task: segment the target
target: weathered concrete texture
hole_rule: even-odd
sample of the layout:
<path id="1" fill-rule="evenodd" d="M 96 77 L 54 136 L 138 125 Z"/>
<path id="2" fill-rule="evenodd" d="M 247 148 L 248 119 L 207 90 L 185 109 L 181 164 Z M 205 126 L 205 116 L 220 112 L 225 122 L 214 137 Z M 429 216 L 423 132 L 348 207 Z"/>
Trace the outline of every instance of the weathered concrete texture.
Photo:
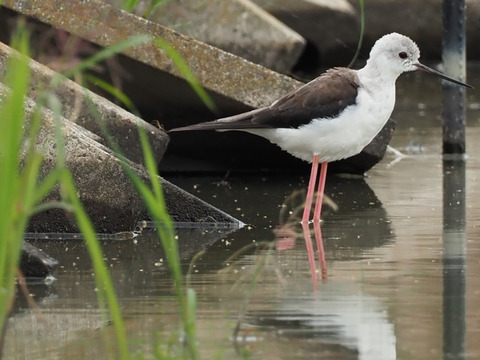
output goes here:
<path id="1" fill-rule="evenodd" d="M 145 218 L 148 213 L 144 205 L 124 171 L 119 160 L 110 149 L 95 141 L 98 137 L 89 131 L 66 119 L 62 119 L 62 129 L 65 139 L 65 164 L 70 170 L 77 188 L 77 192 L 97 232 L 116 232 L 133 230 L 138 220 Z M 240 224 L 237 220 L 183 191 L 166 181 L 162 181 L 168 204 L 173 204 L 169 211 L 175 212 L 177 221 L 202 221 L 207 218 L 209 222 L 227 222 Z M 55 116 L 50 109 L 41 108 L 42 124 L 36 142 L 36 148 L 44 157 L 39 177 L 43 178 L 52 171 L 56 163 L 57 155 L 57 147 L 55 137 Z M 61 209 L 52 209 L 33 216 L 28 227 L 28 232 L 79 232 L 72 215 Z M 148 183 L 149 179 L 143 167 L 133 163 L 129 163 L 144 182 Z M 27 120 L 31 116 L 36 106 L 34 101 L 28 98 L 24 101 Z M 44 201 L 60 201 L 61 195 L 58 186 Z M 0 94 L 5 94 L 8 90 L 0 83 Z M 188 203 L 188 207 L 181 208 L 183 203 Z"/>
<path id="2" fill-rule="evenodd" d="M 62 124 L 65 141 L 66 166 L 70 169 L 76 185 L 78 194 L 97 231 L 102 232 L 111 232 L 124 231 L 133 229 L 140 213 L 144 208 L 133 187 L 122 169 L 119 161 L 110 149 L 95 141 L 96 136 L 87 130 L 63 118 Z M 55 135 L 55 115 L 48 109 L 42 109 L 42 125 L 37 138 L 36 147 L 45 156 L 40 173 L 40 178 L 43 178 L 52 171 L 56 163 L 57 153 Z M 73 216 L 60 209 L 53 209 L 34 216 L 29 225 L 28 232 L 78 232 Z M 58 201 L 61 197 L 58 186 L 44 201 Z M 32 100 L 27 99 L 25 103 L 27 118 L 32 114 L 35 104 Z M 145 174 L 138 165 L 136 171 L 146 180 Z"/>
<path id="3" fill-rule="evenodd" d="M 283 73 L 288 73 L 296 63 L 303 50 L 306 43 L 302 37 L 271 15 L 249 0 L 208 0 L 204 1 L 192 0 L 169 1 L 153 10 L 148 16 L 148 20 L 161 24 L 193 38 L 214 46 L 271 69 Z M 137 15 L 142 16 L 148 8 L 150 1 L 144 0 L 139 2 L 134 11 Z M 122 0 L 110 0 L 109 2 L 116 6 L 121 6 Z"/>
<path id="4" fill-rule="evenodd" d="M 61 113 L 62 117 L 78 124 L 97 135 L 96 140 L 104 145 L 108 143 L 100 123 L 104 126 L 108 133 L 119 146 L 126 157 L 136 163 L 143 164 L 144 160 L 138 133 L 138 127 L 142 127 L 148 137 L 157 161 L 161 160 L 168 144 L 169 137 L 164 131 L 157 128 L 92 92 L 74 82 L 63 77 L 59 74 L 33 60 L 30 61 L 31 77 L 29 94 L 30 98 L 37 98 L 37 94 L 50 89 L 62 104 Z M 0 77 L 3 75 L 7 61 L 14 50 L 0 42 Z M 57 86 L 50 85 L 55 77 Z M 92 113 L 92 107 L 96 107 L 96 113 Z"/>
<path id="5" fill-rule="evenodd" d="M 21 2 L 13 0 L 6 0 L 1 4 L 13 10 L 82 37 L 101 46 L 108 46 L 135 35 L 146 34 L 163 38 L 175 48 L 193 71 L 204 88 L 211 91 L 251 107 L 258 107 L 268 104 L 286 92 L 298 86 L 299 82 L 233 55 L 201 42 L 191 39 L 163 26 L 117 9 L 101 1 L 92 0 L 83 2 L 72 0 L 65 0 L 60 3 L 54 0 L 26 0 Z M 131 58 L 174 76 L 182 78 L 182 75 L 170 57 L 153 41 L 124 50 L 124 54 Z M 157 77 L 143 76 L 142 90 L 146 91 L 165 93 L 164 84 Z M 169 91 L 176 91 L 169 86 Z"/>

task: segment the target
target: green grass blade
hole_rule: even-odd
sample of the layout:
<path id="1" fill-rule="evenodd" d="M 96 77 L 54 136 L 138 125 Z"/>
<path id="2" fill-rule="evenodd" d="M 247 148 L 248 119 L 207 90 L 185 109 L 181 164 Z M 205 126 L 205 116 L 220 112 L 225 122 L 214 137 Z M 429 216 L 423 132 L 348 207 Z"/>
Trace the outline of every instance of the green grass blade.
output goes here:
<path id="1" fill-rule="evenodd" d="M 195 321 L 189 317 L 194 313 L 194 304 L 187 302 L 195 299 L 192 294 L 187 296 L 184 291 L 183 280 L 181 269 L 179 252 L 172 221 L 166 209 L 163 193 L 161 188 L 160 179 L 157 174 L 157 168 L 155 158 L 144 129 L 140 127 L 138 129 L 144 155 L 145 162 L 151 188 L 144 183 L 134 170 L 122 152 L 120 148 L 110 135 L 103 122 L 98 122 L 110 146 L 114 151 L 119 159 L 120 163 L 136 190 L 142 198 L 150 213 L 153 221 L 157 226 L 160 241 L 164 250 L 167 260 L 167 264 L 172 274 L 173 285 L 181 311 L 182 320 L 185 333 L 188 339 L 187 344 L 188 351 L 190 359 L 199 359 L 198 349 L 195 338 Z M 94 105 L 91 101 L 88 101 L 91 113 L 99 115 Z"/>
<path id="2" fill-rule="evenodd" d="M 124 0 L 121 5 L 121 9 L 124 10 L 128 12 L 132 12 L 136 6 L 138 4 L 139 0 Z"/>
<path id="3" fill-rule="evenodd" d="M 149 175 L 150 175 L 151 184 L 153 188 L 154 195 L 158 198 L 162 199 L 162 203 L 164 203 L 163 198 L 163 193 L 161 189 L 160 183 L 157 176 L 158 172 L 156 161 L 153 152 L 152 148 L 148 140 L 147 134 L 144 129 L 139 127 L 138 129 L 139 135 L 140 140 L 144 155 L 145 166 Z"/>
<path id="4" fill-rule="evenodd" d="M 63 171 L 61 183 L 65 194 L 75 209 L 75 216 L 78 226 L 81 228 L 94 269 L 96 282 L 100 298 L 103 297 L 108 305 L 117 340 L 117 344 L 120 354 L 120 359 L 129 359 L 130 355 L 127 341 L 125 328 L 120 308 L 112 282 L 103 257 L 103 253 L 96 236 L 96 234 L 86 213 L 78 197 L 73 180 L 69 171 Z"/>
<path id="5" fill-rule="evenodd" d="M 133 102 L 126 94 L 109 83 L 95 76 L 87 74 L 85 77 L 87 81 L 91 82 L 93 84 L 106 92 L 122 102 L 130 112 L 137 116 L 141 116 L 138 110 L 135 106 Z"/>
<path id="6" fill-rule="evenodd" d="M 28 217 L 26 216 L 30 202 L 22 188 L 22 183 L 31 186 L 31 182 L 19 175 L 19 163 L 24 131 L 24 97 L 28 90 L 30 74 L 27 57 L 28 53 L 28 35 L 21 24 L 13 36 L 12 46 L 21 53 L 13 55 L 8 59 L 3 83 L 10 89 L 5 91 L 0 102 L 0 164 L 2 164 L 2 174 L 0 178 L 0 235 L 0 340 L 4 334 L 4 326 L 13 296 L 16 273 Z M 38 158 L 34 158 L 31 164 L 24 165 L 34 171 L 38 168 Z"/>
<path id="7" fill-rule="evenodd" d="M 190 85 L 197 94 L 202 101 L 212 112 L 216 112 L 216 105 L 202 86 L 194 74 L 179 53 L 165 40 L 161 38 L 157 37 L 154 40 L 159 48 L 160 48 L 169 56 L 180 72 L 185 79 Z"/>
<path id="8" fill-rule="evenodd" d="M 107 267 L 103 258 L 103 252 L 98 241 L 95 231 L 81 203 L 76 190 L 71 173 L 66 166 L 66 160 L 65 141 L 62 129 L 62 106 L 57 97 L 51 93 L 47 93 L 45 98 L 49 108 L 53 111 L 56 125 L 55 130 L 57 157 L 56 169 L 59 173 L 62 195 L 65 199 L 73 208 L 73 213 L 79 228 L 83 235 L 89 255 L 92 261 L 98 292 L 97 292 L 99 304 L 101 308 L 108 307 L 115 331 L 116 342 L 121 359 L 130 359 L 125 329 L 118 301 Z M 47 191 L 49 183 L 43 184 L 42 190 Z M 47 181 L 53 181 L 47 177 Z"/>
<path id="9" fill-rule="evenodd" d="M 149 5 L 147 9 L 143 15 L 141 17 L 148 18 L 152 11 L 158 7 L 165 5 L 174 0 L 151 0 Z"/>
<path id="10" fill-rule="evenodd" d="M 119 53 L 128 48 L 150 41 L 152 37 L 148 35 L 136 35 L 103 49 L 91 57 L 83 61 L 79 64 L 66 72 L 63 75 L 68 78 L 73 77 L 75 74 L 83 72 L 87 70 L 98 63 L 111 57 Z"/>
<path id="11" fill-rule="evenodd" d="M 363 42 L 364 33 L 365 27 L 365 13 L 364 0 L 359 0 L 360 10 L 360 33 L 356 51 L 352 59 L 348 65 L 349 69 L 353 66 L 357 59 L 359 55 Z"/>

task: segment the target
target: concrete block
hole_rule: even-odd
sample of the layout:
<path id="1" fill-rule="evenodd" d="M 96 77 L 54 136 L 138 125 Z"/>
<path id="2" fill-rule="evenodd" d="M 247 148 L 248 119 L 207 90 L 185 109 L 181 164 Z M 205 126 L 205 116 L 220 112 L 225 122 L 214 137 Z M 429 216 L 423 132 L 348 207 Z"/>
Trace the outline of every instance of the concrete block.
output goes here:
<path id="1" fill-rule="evenodd" d="M 209 91 L 220 95 L 219 100 L 225 97 L 249 107 L 257 107 L 269 104 L 282 94 L 298 86 L 299 82 L 219 49 L 188 37 L 158 24 L 120 10 L 98 0 L 82 2 L 74 0 L 65 0 L 60 4 L 54 0 L 37 1 L 27 0 L 20 2 L 13 0 L 5 0 L 2 5 L 17 12 L 81 37 L 95 44 L 106 47 L 132 36 L 141 34 L 161 37 L 173 46 L 193 71 L 202 86 Z M 173 105 L 177 107 L 187 106 L 194 110 L 201 105 L 205 113 L 205 106 L 196 100 L 197 104 L 185 101 L 192 99 L 192 94 L 179 93 L 178 78 L 183 79 L 183 75 L 166 52 L 159 48 L 155 42 L 151 41 L 125 50 L 123 55 L 147 66 L 142 68 L 142 73 L 132 72 L 142 86 L 135 89 L 137 96 L 147 100 L 156 99 L 156 113 L 164 111 L 168 114 L 168 107 Z M 132 62 L 122 58 L 122 66 L 128 67 Z"/>
<path id="2" fill-rule="evenodd" d="M 360 28 L 360 17 L 355 5 L 350 4 L 347 0 L 287 0 L 283 1 L 259 0 L 253 0 L 257 5 L 277 18 L 306 39 L 308 44 L 304 53 L 296 67 L 296 72 L 301 76 L 315 77 L 326 68 L 336 66 L 347 66 L 355 52 L 359 38 Z"/>
<path id="3" fill-rule="evenodd" d="M 413 0 L 370 0 L 365 2 L 365 19 L 366 23 L 364 49 L 368 49 L 382 35 L 395 31 L 410 37 L 415 41 L 420 48 L 423 60 L 430 60 L 441 61 L 443 23 L 442 25 L 442 1 L 432 0 L 417 1 Z M 478 44 L 480 40 L 480 2 L 476 0 L 466 0 L 466 35 L 467 59 L 476 61 L 480 55 L 480 48 Z M 348 0 L 352 6 L 358 7 L 358 0 Z"/>
<path id="4" fill-rule="evenodd" d="M 100 124 L 104 126 L 112 138 L 120 147 L 126 157 L 136 163 L 143 164 L 143 154 L 138 133 L 138 127 L 142 127 L 147 134 L 157 161 L 161 160 L 168 144 L 169 137 L 164 131 L 146 122 L 100 96 L 74 82 L 63 77 L 57 73 L 35 61 L 30 60 L 31 78 L 29 93 L 30 98 L 37 98 L 38 93 L 47 90 L 51 90 L 62 104 L 62 117 L 79 125 L 97 135 L 95 141 L 107 146 L 108 142 Z M 0 43 L 0 76 L 3 76 L 7 61 L 14 51 L 7 45 Z M 50 85 L 53 78 L 62 78 L 60 85 L 54 87 Z M 94 115 L 91 110 L 92 105 L 98 110 Z"/>
<path id="5" fill-rule="evenodd" d="M 148 15 L 147 19 L 158 23 L 190 37 L 201 41 L 281 73 L 288 73 L 297 62 L 305 46 L 305 40 L 298 34 L 274 17 L 249 0 L 208 0 L 204 1 L 192 0 L 184 0 L 167 2 L 156 8 Z M 134 11 L 137 15 L 142 16 L 148 8 L 150 1 L 144 0 L 139 2 Z M 122 1 L 108 1 L 116 6 L 120 6 Z"/>
<path id="6" fill-rule="evenodd" d="M 148 211 L 122 168 L 120 161 L 112 151 L 96 141 L 96 135 L 74 123 L 62 118 L 61 123 L 65 141 L 65 163 L 72 173 L 79 197 L 97 232 L 103 232 L 108 233 L 133 230 L 139 220 L 147 218 Z M 166 181 L 162 181 L 164 188 L 168 211 L 175 214 L 175 220 L 183 222 L 195 221 L 222 222 L 241 224 L 239 221 L 178 188 Z M 35 145 L 37 150 L 45 157 L 38 178 L 42 179 L 53 170 L 57 160 L 57 146 L 55 136 L 56 117 L 50 109 L 41 109 L 42 124 Z M 58 208 L 42 212 L 32 217 L 27 232 L 79 232 L 72 214 Z M 148 183 L 149 179 L 144 169 L 140 164 L 129 163 L 144 182 Z M 28 98 L 24 100 L 27 122 L 36 106 L 34 101 Z M 46 198 L 45 201 L 58 201 L 62 198 L 58 185 Z M 0 83 L 0 97 L 9 91 L 4 85 Z"/>

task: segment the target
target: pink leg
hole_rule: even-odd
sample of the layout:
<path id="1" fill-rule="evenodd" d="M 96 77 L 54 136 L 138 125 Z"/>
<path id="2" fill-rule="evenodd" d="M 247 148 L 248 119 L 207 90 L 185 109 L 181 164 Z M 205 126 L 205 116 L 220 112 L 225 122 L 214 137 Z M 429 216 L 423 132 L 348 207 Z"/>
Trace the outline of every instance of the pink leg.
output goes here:
<path id="1" fill-rule="evenodd" d="M 316 181 L 318 171 L 319 157 L 318 155 L 314 155 L 313 158 L 309 183 L 307 193 L 304 210 L 302 219 L 302 223 L 308 223 L 310 215 L 311 205 L 312 205 L 314 192 Z"/>
<path id="2" fill-rule="evenodd" d="M 323 244 L 323 240 L 321 231 L 320 222 L 314 222 L 313 227 L 314 225 L 315 236 L 319 257 L 320 266 L 321 270 L 321 276 L 322 280 L 326 280 L 327 278 L 327 269 L 325 257 L 325 253 Z"/>
<path id="3" fill-rule="evenodd" d="M 312 280 L 315 289 L 316 285 L 317 277 L 317 272 L 315 260 L 315 255 L 314 253 L 309 224 L 305 222 L 302 222 L 302 228 L 304 236 L 307 252 L 310 267 Z"/>
<path id="4" fill-rule="evenodd" d="M 314 213 L 313 221 L 315 222 L 320 221 L 321 210 L 323 202 L 323 198 L 325 185 L 328 162 L 323 162 L 321 166 L 320 178 L 318 188 L 316 203 Z"/>

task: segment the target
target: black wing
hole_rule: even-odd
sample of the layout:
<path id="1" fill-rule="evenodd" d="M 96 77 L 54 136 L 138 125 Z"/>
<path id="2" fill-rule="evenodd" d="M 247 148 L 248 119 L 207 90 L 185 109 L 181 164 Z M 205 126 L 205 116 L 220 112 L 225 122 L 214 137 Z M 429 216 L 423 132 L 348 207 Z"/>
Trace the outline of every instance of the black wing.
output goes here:
<path id="1" fill-rule="evenodd" d="M 354 105 L 359 85 L 356 71 L 344 68 L 333 68 L 312 81 L 293 91 L 276 101 L 270 106 L 225 118 L 175 129 L 170 131 L 199 130 L 233 130 L 267 128 L 294 128 L 308 123 L 314 118 L 327 118 L 334 117 L 349 105 Z"/>

